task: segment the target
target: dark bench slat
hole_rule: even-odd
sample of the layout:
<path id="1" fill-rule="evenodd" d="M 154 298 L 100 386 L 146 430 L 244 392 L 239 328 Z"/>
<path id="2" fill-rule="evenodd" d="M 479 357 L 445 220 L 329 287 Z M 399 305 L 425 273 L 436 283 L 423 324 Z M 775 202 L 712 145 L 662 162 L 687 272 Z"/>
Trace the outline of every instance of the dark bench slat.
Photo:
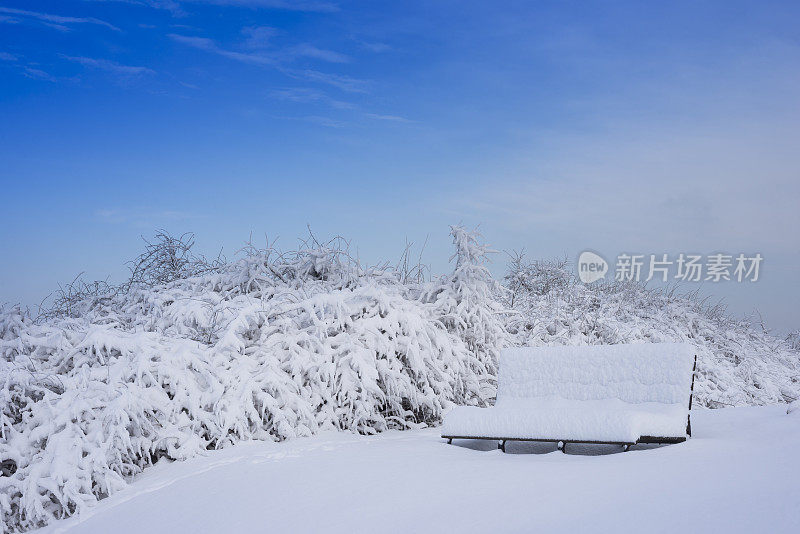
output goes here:
<path id="1" fill-rule="evenodd" d="M 453 440 L 453 439 L 476 440 L 507 441 L 541 442 L 546 443 L 556 443 L 560 442 L 576 444 L 597 444 L 620 445 L 649 444 L 671 444 L 680 443 L 686 441 L 686 437 L 670 437 L 642 436 L 635 442 L 606 441 L 590 440 L 561 439 L 543 438 L 525 438 L 470 436 L 455 436 L 441 435 L 443 439 Z"/>

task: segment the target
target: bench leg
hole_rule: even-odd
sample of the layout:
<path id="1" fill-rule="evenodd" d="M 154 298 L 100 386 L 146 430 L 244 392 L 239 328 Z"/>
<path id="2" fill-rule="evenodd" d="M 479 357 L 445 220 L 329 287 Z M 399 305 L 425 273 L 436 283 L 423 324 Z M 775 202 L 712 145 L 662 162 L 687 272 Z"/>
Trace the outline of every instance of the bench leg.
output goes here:
<path id="1" fill-rule="evenodd" d="M 566 442 L 561 442 L 560 440 L 557 444 L 557 449 L 561 451 L 562 453 L 566 454 Z"/>
<path id="2" fill-rule="evenodd" d="M 621 447 L 623 447 L 623 452 L 627 452 L 630 448 L 630 444 L 625 444 Z"/>
<path id="3" fill-rule="evenodd" d="M 448 444 L 452 444 L 452 438 L 448 438 Z"/>
<path id="4" fill-rule="evenodd" d="M 498 443 L 498 449 L 502 450 L 502 452 L 506 452 L 505 446 L 506 444 L 506 440 L 503 440 Z"/>

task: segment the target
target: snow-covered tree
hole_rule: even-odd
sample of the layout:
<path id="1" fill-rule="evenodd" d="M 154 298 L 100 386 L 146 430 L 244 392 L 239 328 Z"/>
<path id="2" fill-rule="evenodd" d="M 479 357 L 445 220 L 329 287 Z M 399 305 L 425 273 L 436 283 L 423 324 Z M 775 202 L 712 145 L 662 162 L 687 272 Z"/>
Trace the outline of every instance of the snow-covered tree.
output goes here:
<path id="1" fill-rule="evenodd" d="M 453 273 L 440 279 L 438 284 L 422 297 L 432 302 L 435 310 L 435 315 L 447 330 L 466 342 L 469 348 L 469 360 L 461 362 L 470 370 L 467 376 L 483 378 L 478 386 L 481 398 L 485 402 L 493 398 L 499 351 L 508 343 L 502 315 L 507 312 L 496 298 L 503 289 L 495 282 L 486 266 L 487 255 L 493 251 L 479 240 L 481 236 L 476 230 L 471 232 L 460 226 L 450 226 L 455 250 L 450 259 L 455 265 Z M 476 383 L 464 384 L 464 393 L 469 397 Z"/>

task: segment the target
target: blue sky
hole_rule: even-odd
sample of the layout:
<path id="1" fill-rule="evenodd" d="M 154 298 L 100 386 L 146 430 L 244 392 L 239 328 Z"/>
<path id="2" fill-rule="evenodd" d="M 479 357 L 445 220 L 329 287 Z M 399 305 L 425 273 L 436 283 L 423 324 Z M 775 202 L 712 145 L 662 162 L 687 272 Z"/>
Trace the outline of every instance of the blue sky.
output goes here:
<path id="1" fill-rule="evenodd" d="M 784 331 L 800 327 L 798 267 L 800 263 L 800 143 L 796 132 L 800 111 L 800 6 L 795 2 L 350 2 L 258 0 L 83 1 L 25 2 L 0 0 L 0 180 L 2 184 L 0 300 L 33 304 L 81 271 L 89 278 L 123 278 L 125 265 L 155 228 L 195 232 L 204 253 L 223 248 L 230 257 L 249 235 L 277 237 L 279 246 L 292 247 L 310 224 L 317 235 L 347 235 L 366 262 L 398 257 L 406 240 L 428 243 L 424 257 L 437 273 L 446 269 L 450 251 L 447 224 L 478 225 L 497 250 L 525 248 L 531 257 L 575 256 L 588 247 L 613 260 L 619 251 L 650 253 L 763 253 L 762 279 L 754 284 L 706 284 L 702 290 L 723 297 L 736 314 L 759 310 L 769 326 Z M 499 254 L 492 269 L 501 273 L 505 259 Z"/>

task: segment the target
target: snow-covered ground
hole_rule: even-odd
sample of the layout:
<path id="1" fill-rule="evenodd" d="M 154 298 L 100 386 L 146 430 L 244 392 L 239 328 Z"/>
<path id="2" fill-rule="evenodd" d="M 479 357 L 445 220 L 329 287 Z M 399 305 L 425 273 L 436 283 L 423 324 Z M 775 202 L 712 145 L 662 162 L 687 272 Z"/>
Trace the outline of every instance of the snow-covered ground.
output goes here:
<path id="1" fill-rule="evenodd" d="M 330 433 L 278 443 L 249 442 L 183 462 L 160 463 L 144 472 L 134 483 L 96 506 L 88 513 L 49 525 L 41 533 L 68 532 L 72 534 L 214 532 L 563 532 L 635 532 L 800 533 L 800 411 L 787 415 L 785 405 L 692 411 L 694 438 L 683 444 L 659 447 L 637 447 L 624 454 L 615 446 L 571 447 L 567 456 L 555 451 L 554 445 L 510 443 L 505 455 L 492 442 L 462 441 L 448 446 L 436 429 L 385 433 L 371 438 L 345 433 Z"/>

